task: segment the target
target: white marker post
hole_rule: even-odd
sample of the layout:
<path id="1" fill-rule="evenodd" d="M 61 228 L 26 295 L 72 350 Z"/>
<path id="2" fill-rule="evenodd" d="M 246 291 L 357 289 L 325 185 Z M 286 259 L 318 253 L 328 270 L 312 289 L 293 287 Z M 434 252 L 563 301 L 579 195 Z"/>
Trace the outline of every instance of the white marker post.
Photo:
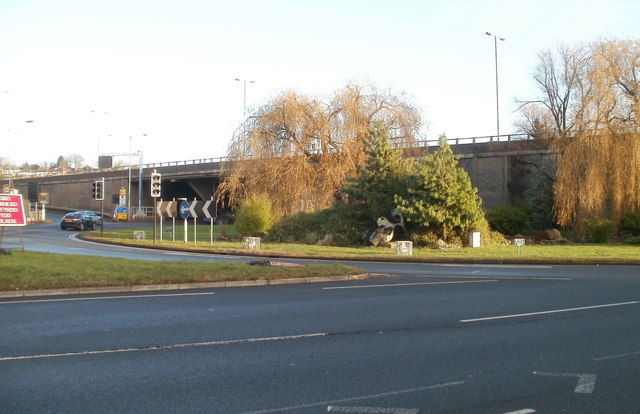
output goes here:
<path id="1" fill-rule="evenodd" d="M 525 239 L 523 238 L 516 238 L 515 240 L 514 238 L 514 243 L 517 247 L 517 252 L 519 256 L 521 253 L 521 247 L 525 245 Z"/>

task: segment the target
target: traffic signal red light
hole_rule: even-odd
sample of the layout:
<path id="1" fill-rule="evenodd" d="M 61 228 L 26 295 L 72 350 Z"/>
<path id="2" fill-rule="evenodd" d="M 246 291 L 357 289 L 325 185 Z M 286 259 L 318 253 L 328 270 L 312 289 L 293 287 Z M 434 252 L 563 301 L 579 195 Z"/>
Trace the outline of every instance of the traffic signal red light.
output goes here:
<path id="1" fill-rule="evenodd" d="M 95 200 L 104 200 L 104 190 L 103 192 L 104 186 L 104 180 L 93 181 L 93 186 L 92 195 Z"/>
<path id="2" fill-rule="evenodd" d="M 151 197 L 152 197 L 156 198 L 161 197 L 161 174 L 159 173 L 155 173 L 155 172 L 151 174 Z"/>

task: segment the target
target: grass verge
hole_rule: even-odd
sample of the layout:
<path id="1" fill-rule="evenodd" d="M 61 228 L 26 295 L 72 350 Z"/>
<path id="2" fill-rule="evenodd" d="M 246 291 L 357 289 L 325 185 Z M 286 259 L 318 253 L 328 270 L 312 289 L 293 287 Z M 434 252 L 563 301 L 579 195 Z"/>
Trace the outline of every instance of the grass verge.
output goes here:
<path id="1" fill-rule="evenodd" d="M 413 255 L 409 257 L 397 255 L 394 249 L 368 246 L 352 247 L 341 247 L 278 243 L 261 243 L 261 250 L 244 250 L 242 242 L 224 241 L 215 241 L 211 243 L 207 226 L 199 226 L 197 233 L 197 242 L 193 242 L 193 235 L 188 233 L 188 242 L 184 243 L 184 233 L 177 227 L 175 242 L 165 236 L 162 242 L 157 238 L 155 244 L 150 229 L 110 229 L 105 231 L 102 238 L 99 232 L 87 232 L 82 234 L 83 238 L 99 241 L 138 246 L 213 253 L 220 254 L 246 254 L 267 256 L 331 258 L 335 259 L 390 260 L 405 260 L 430 262 L 472 262 L 511 263 L 536 263 L 601 264 L 613 263 L 640 264 L 640 246 L 619 244 L 593 244 L 581 243 L 550 245 L 528 245 L 522 247 L 519 255 L 516 246 L 506 246 L 471 248 L 445 249 L 413 248 Z M 146 230 L 147 240 L 133 240 L 133 230 Z M 233 227 L 229 226 L 229 231 L 233 231 Z"/>
<path id="2" fill-rule="evenodd" d="M 244 263 L 176 261 L 150 261 L 106 258 L 102 257 L 58 254 L 48 253 L 15 251 L 11 254 L 0 256 L 0 291 L 92 287 L 141 285 L 258 280 L 272 280 L 290 278 L 323 277 L 341 275 L 355 275 L 364 273 L 361 269 L 340 265 L 307 265 L 301 268 L 252 265 Z"/>

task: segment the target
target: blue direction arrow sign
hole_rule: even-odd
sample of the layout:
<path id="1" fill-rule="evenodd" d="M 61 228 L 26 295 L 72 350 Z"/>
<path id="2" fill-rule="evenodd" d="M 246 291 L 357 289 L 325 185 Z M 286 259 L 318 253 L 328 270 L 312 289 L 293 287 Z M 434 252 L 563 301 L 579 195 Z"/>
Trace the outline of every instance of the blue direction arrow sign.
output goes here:
<path id="1" fill-rule="evenodd" d="M 187 201 L 181 201 L 180 204 L 179 209 L 179 213 L 181 218 L 185 219 L 189 218 L 190 214 L 190 203 Z"/>

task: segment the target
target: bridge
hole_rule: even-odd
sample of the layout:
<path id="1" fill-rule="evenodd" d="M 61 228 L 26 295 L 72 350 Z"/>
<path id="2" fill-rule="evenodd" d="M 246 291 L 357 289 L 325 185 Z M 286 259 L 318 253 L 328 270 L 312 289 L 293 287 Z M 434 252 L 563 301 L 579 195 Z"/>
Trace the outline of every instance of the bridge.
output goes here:
<path id="1" fill-rule="evenodd" d="M 154 202 L 149 191 L 151 173 L 155 171 L 162 175 L 162 199 L 169 200 L 180 198 L 206 200 L 210 199 L 226 173 L 227 159 L 223 157 L 147 164 L 105 169 L 57 174 L 18 176 L 12 179 L 12 186 L 33 202 L 46 202 L 50 207 L 73 210 L 100 210 L 100 203 L 92 198 L 92 183 L 97 180 L 105 179 L 105 212 L 111 212 L 123 201 L 120 197 L 124 190 L 130 198 L 131 214 L 149 215 Z M 447 139 L 452 149 L 460 159 L 460 165 L 467 171 L 483 202 L 485 208 L 511 204 L 524 198 L 527 191 L 535 186 L 542 175 L 554 176 L 555 160 L 550 155 L 547 140 L 539 140 L 527 135 L 502 135 L 481 137 Z M 438 148 L 438 140 L 419 141 L 416 148 L 423 154 Z M 0 183 L 8 184 L 10 180 L 4 179 Z"/>

